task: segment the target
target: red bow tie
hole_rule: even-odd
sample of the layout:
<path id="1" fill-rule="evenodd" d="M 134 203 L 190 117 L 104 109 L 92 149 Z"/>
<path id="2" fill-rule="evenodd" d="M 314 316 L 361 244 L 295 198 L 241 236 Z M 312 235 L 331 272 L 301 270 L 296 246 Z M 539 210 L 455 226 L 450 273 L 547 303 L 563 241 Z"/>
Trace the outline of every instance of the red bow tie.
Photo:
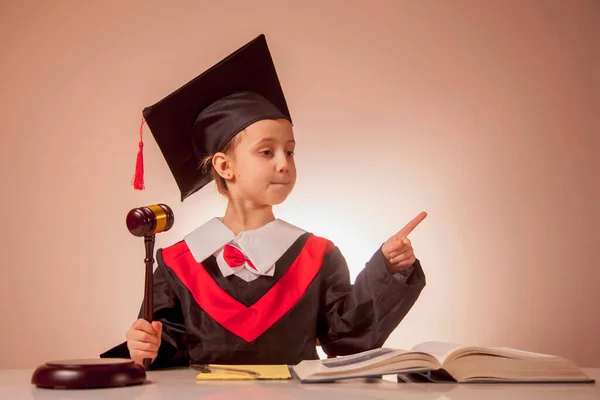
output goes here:
<path id="1" fill-rule="evenodd" d="M 225 245 L 223 255 L 223 257 L 227 264 L 232 268 L 236 268 L 242 266 L 246 261 L 252 269 L 256 270 L 256 269 L 250 260 L 246 258 L 244 254 L 237 248 L 233 246 L 229 245 Z"/>

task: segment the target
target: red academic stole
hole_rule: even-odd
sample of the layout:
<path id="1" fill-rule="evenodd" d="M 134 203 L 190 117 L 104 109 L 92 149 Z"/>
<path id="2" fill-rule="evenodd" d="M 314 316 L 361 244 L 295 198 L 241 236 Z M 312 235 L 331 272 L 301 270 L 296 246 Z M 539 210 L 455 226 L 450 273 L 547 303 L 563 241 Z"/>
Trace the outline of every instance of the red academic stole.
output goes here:
<path id="1" fill-rule="evenodd" d="M 226 329 L 248 342 L 252 342 L 267 330 L 289 311 L 301 298 L 319 271 L 325 254 L 333 248 L 332 242 L 314 235 L 310 235 L 301 252 L 283 276 L 252 306 L 247 307 L 233 298 L 222 289 L 206 271 L 201 263 L 196 262 L 184 241 L 163 250 L 162 254 L 165 264 L 173 270 L 179 279 L 188 289 L 201 308 L 211 317 Z"/>

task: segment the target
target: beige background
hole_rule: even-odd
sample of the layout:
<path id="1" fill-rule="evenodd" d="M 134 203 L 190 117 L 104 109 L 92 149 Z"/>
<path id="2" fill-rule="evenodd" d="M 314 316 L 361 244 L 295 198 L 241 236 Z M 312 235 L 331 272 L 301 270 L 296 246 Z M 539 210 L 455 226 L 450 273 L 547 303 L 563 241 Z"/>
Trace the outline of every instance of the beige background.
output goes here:
<path id="1" fill-rule="evenodd" d="M 425 340 L 446 340 L 477 344 L 509 346 L 567 356 L 584 366 L 600 366 L 599 161 L 599 77 L 600 1 L 188 1 L 114 1 L 3 1 L 0 6 L 0 115 L 2 208 L 0 304 L 1 310 L 0 368 L 33 367 L 49 359 L 91 357 L 120 342 L 138 311 L 143 292 L 143 242 L 129 234 L 123 222 L 130 208 L 161 202 L 171 205 L 177 217 L 174 229 L 157 237 L 157 246 L 168 246 L 211 217 L 223 213 L 225 204 L 212 185 L 181 204 L 176 186 L 148 130 L 144 130 L 147 190 L 139 193 L 130 186 L 136 154 L 141 111 L 257 35 L 266 33 L 295 122 L 299 182 L 290 199 L 276 210 L 278 216 L 332 240 L 344 251 L 355 277 L 376 248 L 422 209 L 431 215 L 411 236 L 429 283 L 414 308 L 388 340 L 389 346 L 408 347 Z"/>

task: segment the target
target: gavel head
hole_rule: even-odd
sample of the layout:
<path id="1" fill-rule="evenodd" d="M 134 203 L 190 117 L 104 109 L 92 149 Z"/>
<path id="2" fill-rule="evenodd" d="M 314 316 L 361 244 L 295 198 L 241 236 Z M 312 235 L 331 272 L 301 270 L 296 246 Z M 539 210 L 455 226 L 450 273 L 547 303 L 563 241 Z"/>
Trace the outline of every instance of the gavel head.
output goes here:
<path id="1" fill-rule="evenodd" d="M 126 223 L 129 230 L 134 236 L 142 237 L 143 236 L 149 236 L 169 230 L 173 226 L 174 220 L 174 215 L 170 207 L 164 204 L 158 204 L 133 209 L 127 214 Z"/>

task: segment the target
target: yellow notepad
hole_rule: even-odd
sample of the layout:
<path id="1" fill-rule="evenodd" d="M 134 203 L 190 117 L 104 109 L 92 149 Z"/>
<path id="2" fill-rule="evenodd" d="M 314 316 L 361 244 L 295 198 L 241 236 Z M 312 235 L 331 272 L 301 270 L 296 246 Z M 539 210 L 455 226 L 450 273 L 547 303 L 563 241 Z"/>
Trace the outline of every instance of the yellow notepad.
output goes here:
<path id="1" fill-rule="evenodd" d="M 291 379 L 291 375 L 287 365 L 231 365 L 209 364 L 206 372 L 200 372 L 197 376 L 197 380 L 268 380 Z"/>

